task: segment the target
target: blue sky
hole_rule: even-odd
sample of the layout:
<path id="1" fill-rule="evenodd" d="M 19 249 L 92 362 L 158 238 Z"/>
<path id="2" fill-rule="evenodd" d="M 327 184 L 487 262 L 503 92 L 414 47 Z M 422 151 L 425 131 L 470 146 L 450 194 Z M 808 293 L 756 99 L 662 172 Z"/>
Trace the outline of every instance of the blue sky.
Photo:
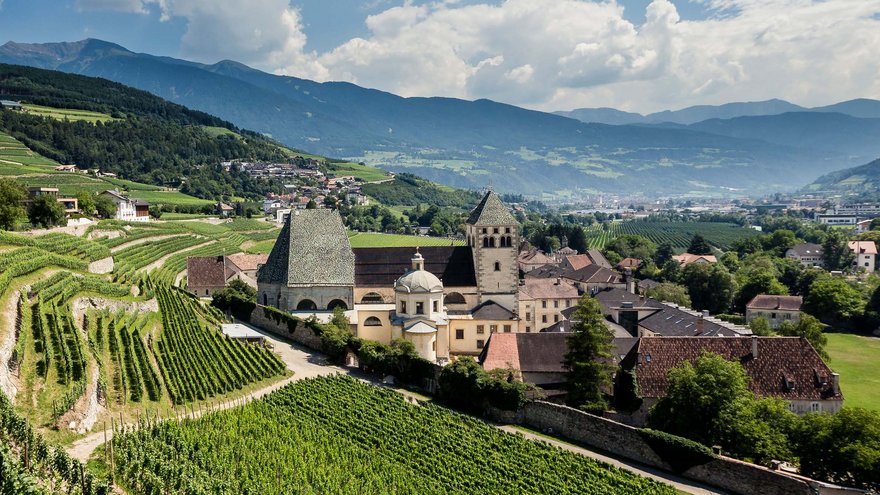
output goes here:
<path id="1" fill-rule="evenodd" d="M 115 42 L 131 50 L 211 63 L 223 59 L 234 59 L 263 70 L 319 80 L 344 80 L 409 96 L 441 95 L 473 99 L 485 97 L 546 111 L 600 105 L 645 112 L 690 105 L 781 98 L 809 106 L 859 97 L 880 97 L 880 0 L 248 0 L 0 0 L 0 42 L 72 41 L 90 37 Z"/>

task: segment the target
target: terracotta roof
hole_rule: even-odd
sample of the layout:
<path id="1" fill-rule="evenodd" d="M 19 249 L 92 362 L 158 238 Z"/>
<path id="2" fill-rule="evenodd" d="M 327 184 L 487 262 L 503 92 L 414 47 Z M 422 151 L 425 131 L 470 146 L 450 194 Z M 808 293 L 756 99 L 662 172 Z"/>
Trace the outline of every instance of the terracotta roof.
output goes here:
<path id="1" fill-rule="evenodd" d="M 354 257 L 355 281 L 358 287 L 392 287 L 399 277 L 411 269 L 412 247 L 395 247 L 393 248 L 354 248 Z M 476 283 L 471 247 L 461 246 L 434 246 L 432 247 L 420 247 L 419 251 L 425 259 L 424 269 L 440 278 L 445 288 L 456 287 L 475 287 Z"/>
<path id="2" fill-rule="evenodd" d="M 467 220 L 467 224 L 474 225 L 514 225 L 518 223 L 505 205 L 494 191 L 488 191 L 477 206 L 470 214 Z"/>
<path id="3" fill-rule="evenodd" d="M 624 269 L 628 268 L 633 269 L 637 268 L 642 265 L 642 260 L 633 258 L 625 258 L 617 264 L 617 269 Z"/>
<path id="4" fill-rule="evenodd" d="M 522 264 L 526 264 L 543 265 L 556 262 L 555 259 L 550 257 L 540 250 L 534 249 L 521 252 L 518 256 L 518 262 Z"/>
<path id="5" fill-rule="evenodd" d="M 786 256 L 795 256 L 800 258 L 805 257 L 821 257 L 823 254 L 823 250 L 822 245 L 810 243 L 804 243 L 802 244 L 798 244 L 793 246 L 786 251 Z"/>
<path id="6" fill-rule="evenodd" d="M 555 278 L 538 278 L 526 277 L 523 284 L 519 286 L 519 299 L 524 300 L 547 299 L 567 299 L 578 298 L 579 294 L 577 288 L 566 279 Z"/>
<path id="7" fill-rule="evenodd" d="M 556 253 L 560 255 L 574 255 L 578 254 L 577 250 L 567 246 L 557 249 Z"/>
<path id="8" fill-rule="evenodd" d="M 603 283 L 622 284 L 623 280 L 621 275 L 613 270 L 602 267 L 596 264 L 592 264 L 578 270 L 572 270 L 554 265 L 546 265 L 526 273 L 525 278 L 554 278 L 561 277 L 570 280 L 583 283 Z"/>
<path id="9" fill-rule="evenodd" d="M 488 371 L 495 369 L 504 369 L 511 368 L 519 370 L 521 367 L 519 360 L 519 355 L 516 337 L 517 333 L 494 333 L 490 337 L 486 345 L 486 349 L 481 357 L 482 366 Z"/>
<path id="10" fill-rule="evenodd" d="M 848 244 L 850 250 L 857 254 L 877 254 L 877 249 L 876 244 L 872 241 L 849 241 Z"/>
<path id="11" fill-rule="evenodd" d="M 259 266 L 267 263 L 269 255 L 267 254 L 235 254 L 227 256 L 227 260 L 232 264 L 240 271 L 249 271 L 256 270 Z"/>
<path id="12" fill-rule="evenodd" d="M 678 262 L 682 265 L 685 265 L 693 263 L 702 261 L 710 263 L 715 263 L 718 261 L 714 255 L 699 255 L 687 253 L 684 253 L 680 255 L 673 255 L 672 259 Z"/>
<path id="13" fill-rule="evenodd" d="M 668 387 L 667 372 L 685 361 L 694 362 L 698 357 L 707 352 L 718 354 L 726 359 L 741 362 L 750 380 L 749 388 L 759 397 L 776 397 L 789 400 L 843 400 L 842 393 L 833 391 L 832 372 L 807 340 L 799 337 L 755 337 L 737 338 L 701 337 L 644 337 L 627 357 L 626 362 L 628 367 L 635 366 L 638 387 L 641 397 L 663 397 Z M 753 356 L 753 344 L 757 351 L 757 356 Z"/>
<path id="14" fill-rule="evenodd" d="M 789 296 L 773 295 L 759 294 L 752 299 L 746 306 L 747 309 L 783 310 L 788 311 L 800 311 L 803 301 L 802 296 Z"/>
<path id="15" fill-rule="evenodd" d="M 587 267 L 593 263 L 589 256 L 585 254 L 581 254 L 579 255 L 574 255 L 566 256 L 565 259 L 570 266 L 574 270 L 578 270 Z"/>
<path id="16" fill-rule="evenodd" d="M 223 256 L 205 256 L 201 257 L 187 257 L 187 285 L 190 287 L 223 287 L 226 283 L 226 271 L 224 265 Z"/>
<path id="17" fill-rule="evenodd" d="M 289 215 L 269 256 L 267 262 L 259 272 L 258 281 L 264 283 L 276 283 L 288 286 L 353 286 L 355 282 L 355 258 L 342 219 L 336 210 L 324 209 L 297 210 Z"/>

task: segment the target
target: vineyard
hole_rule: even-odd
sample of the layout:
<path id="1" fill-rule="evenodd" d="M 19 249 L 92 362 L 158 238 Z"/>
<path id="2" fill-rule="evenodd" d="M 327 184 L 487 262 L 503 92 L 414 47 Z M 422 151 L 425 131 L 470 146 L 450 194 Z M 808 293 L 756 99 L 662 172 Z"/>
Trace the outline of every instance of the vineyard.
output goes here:
<path id="1" fill-rule="evenodd" d="M 570 493 L 675 494 L 675 489 L 570 452 L 503 432 L 480 421 L 433 405 L 412 405 L 400 394 L 339 375 L 300 381 L 246 406 L 181 423 L 168 422 L 113 437 L 112 448 L 117 480 L 136 493 L 168 493 L 259 494 L 316 493 L 360 494 L 365 493 L 541 493 L 565 495 Z"/>
<path id="2" fill-rule="evenodd" d="M 659 222 L 637 221 L 624 221 L 604 224 L 596 224 L 586 229 L 586 235 L 589 248 L 602 249 L 616 237 L 628 234 L 641 236 L 649 239 L 656 244 L 669 243 L 678 251 L 684 251 L 690 244 L 691 238 L 696 234 L 703 236 L 710 244 L 721 250 L 728 250 L 736 241 L 758 235 L 757 231 L 734 224 L 707 222 Z"/>

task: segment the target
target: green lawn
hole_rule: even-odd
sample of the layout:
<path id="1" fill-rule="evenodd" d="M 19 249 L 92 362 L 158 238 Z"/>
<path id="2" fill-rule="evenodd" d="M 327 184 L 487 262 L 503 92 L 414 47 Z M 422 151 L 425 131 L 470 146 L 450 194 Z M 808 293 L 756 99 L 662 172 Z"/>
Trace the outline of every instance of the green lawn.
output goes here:
<path id="1" fill-rule="evenodd" d="M 275 243 L 275 239 L 272 240 L 258 241 L 246 248 L 246 252 L 256 254 L 266 254 L 270 253 Z"/>
<path id="2" fill-rule="evenodd" d="M 843 334 L 827 333 L 828 343 L 826 349 L 831 357 L 829 365 L 834 371 L 840 374 L 841 388 L 844 395 L 844 405 L 862 407 L 874 410 L 880 411 L 880 354 L 880 338 L 865 337 L 849 334 Z"/>
<path id="3" fill-rule="evenodd" d="M 137 190 L 133 190 L 129 193 L 132 198 L 145 200 L 152 204 L 181 205 L 201 205 L 214 204 L 214 201 L 197 198 L 175 191 L 159 191 Z"/>
<path id="4" fill-rule="evenodd" d="M 357 163 L 346 162 L 344 163 L 327 163 L 328 169 L 334 176 L 353 176 L 361 181 L 368 182 L 386 180 L 391 178 L 386 171 L 372 166 L 361 165 Z"/>
<path id="5" fill-rule="evenodd" d="M 211 136 L 215 137 L 223 135 L 229 135 L 234 136 L 240 139 L 242 137 L 238 134 L 228 129 L 223 127 L 209 126 L 201 126 L 206 133 Z"/>
<path id="6" fill-rule="evenodd" d="M 352 247 L 400 247 L 433 246 L 447 246 L 451 245 L 464 246 L 464 240 L 453 240 L 445 238 L 414 236 L 392 234 L 374 233 L 352 233 L 349 238 Z"/>
<path id="7" fill-rule="evenodd" d="M 55 108 L 29 104 L 24 104 L 24 109 L 29 113 L 44 117 L 54 118 L 58 120 L 83 121 L 94 123 L 99 121 L 104 122 L 115 120 L 109 115 L 104 113 L 75 109 Z"/>

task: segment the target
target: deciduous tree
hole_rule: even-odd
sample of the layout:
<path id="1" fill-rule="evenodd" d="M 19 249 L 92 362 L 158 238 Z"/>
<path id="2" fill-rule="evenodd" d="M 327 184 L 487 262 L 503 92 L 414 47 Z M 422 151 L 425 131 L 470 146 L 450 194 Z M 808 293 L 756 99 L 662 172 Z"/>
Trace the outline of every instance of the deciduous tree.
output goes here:
<path id="1" fill-rule="evenodd" d="M 21 202 L 25 199 L 25 190 L 21 185 L 12 179 L 0 178 L 0 229 L 7 230 L 13 230 L 18 220 L 24 216 L 25 212 Z"/>
<path id="2" fill-rule="evenodd" d="M 63 205 L 58 202 L 54 196 L 48 195 L 41 195 L 36 197 L 29 207 L 28 216 L 31 223 L 35 226 L 40 226 L 47 228 L 58 225 L 66 225 L 66 219 Z"/>

